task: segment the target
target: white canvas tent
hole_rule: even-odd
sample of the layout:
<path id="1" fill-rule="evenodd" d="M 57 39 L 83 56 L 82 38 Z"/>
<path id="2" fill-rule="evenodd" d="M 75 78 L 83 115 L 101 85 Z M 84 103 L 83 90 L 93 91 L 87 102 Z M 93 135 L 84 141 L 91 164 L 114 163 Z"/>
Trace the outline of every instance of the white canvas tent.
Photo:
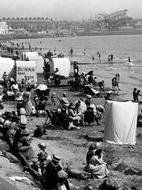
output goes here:
<path id="1" fill-rule="evenodd" d="M 130 101 L 125 102 L 107 101 L 106 108 L 106 120 L 105 124 L 104 141 L 105 142 L 117 144 L 130 144 L 134 145 L 136 142 L 136 129 L 137 121 L 138 107 L 138 103 L 134 103 Z"/>
<path id="2" fill-rule="evenodd" d="M 52 61 L 50 61 L 50 74 L 52 75 L 56 69 L 57 67 L 59 70 L 59 75 L 65 77 L 65 78 L 69 77 L 70 73 L 70 62 L 69 58 L 52 58 Z"/>
<path id="3" fill-rule="evenodd" d="M 32 83 L 36 83 L 37 81 L 36 65 L 34 61 L 16 61 L 16 80 L 17 82 L 21 82 L 21 80 L 25 78 L 26 75 L 27 79 L 30 79 Z"/>
<path id="4" fill-rule="evenodd" d="M 42 57 L 42 56 L 39 55 L 38 52 L 23 52 L 23 60 L 29 59 L 27 60 L 32 61 L 34 61 L 36 64 L 37 71 L 38 73 L 42 73 L 43 71 L 44 61 Z"/>
<path id="5" fill-rule="evenodd" d="M 14 60 L 13 60 L 9 58 L 0 57 L 0 80 L 3 80 L 3 74 L 5 71 L 8 76 L 11 72 L 13 68 L 14 64 Z"/>

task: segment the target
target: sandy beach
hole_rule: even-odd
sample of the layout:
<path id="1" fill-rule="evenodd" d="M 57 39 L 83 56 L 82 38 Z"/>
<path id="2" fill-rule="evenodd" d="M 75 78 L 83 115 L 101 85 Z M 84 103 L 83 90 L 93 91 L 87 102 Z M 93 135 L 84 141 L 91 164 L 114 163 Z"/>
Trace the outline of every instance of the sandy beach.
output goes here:
<path id="1" fill-rule="evenodd" d="M 74 170 L 79 171 L 83 171 L 86 164 L 86 153 L 88 148 L 91 143 L 95 142 L 102 141 L 104 133 L 105 113 L 101 121 L 101 125 L 97 126 L 95 123 L 90 126 L 86 125 L 78 130 L 68 131 L 55 128 L 51 129 L 50 127 L 46 132 L 46 135 L 40 138 L 34 138 L 33 136 L 32 146 L 36 154 L 39 150 L 38 145 L 39 142 L 44 142 L 47 146 L 46 150 L 50 155 L 55 154 L 61 157 L 61 161 L 63 166 L 68 167 Z M 138 187 L 141 186 L 141 177 L 136 173 L 127 175 L 124 173 L 127 168 L 135 168 L 136 171 L 142 171 L 141 157 L 142 155 L 142 128 L 137 128 L 137 142 L 135 146 L 125 145 L 124 146 L 118 145 L 112 145 L 104 143 L 104 148 L 105 160 L 107 161 L 110 172 L 110 179 L 122 185 L 130 186 L 134 185 Z M 28 184 L 24 181 L 18 182 L 19 181 L 13 182 L 8 177 L 15 176 L 25 176 L 34 181 L 34 180 L 30 175 L 23 172 L 22 168 L 15 164 L 10 163 L 6 158 L 0 157 L 0 165 L 1 169 L 0 171 L 0 175 L 20 190 L 27 189 L 40 189 L 35 185 Z M 88 184 L 90 184 L 97 190 L 98 186 L 103 182 L 103 180 L 93 179 L 88 180 L 69 179 L 69 181 L 75 185 L 77 185 L 80 189 L 84 188 Z M 51 94 L 53 91 L 57 93 L 59 97 L 66 91 L 68 99 L 74 102 L 80 96 L 80 92 L 76 92 L 70 91 L 68 87 L 61 87 L 57 88 L 53 87 L 55 88 L 51 88 Z M 44 117 L 28 117 L 28 123 L 27 127 L 31 132 L 31 136 L 37 125 L 44 125 L 46 118 Z M 110 77 L 114 72 L 113 68 L 108 75 L 105 74 L 109 72 L 105 68 L 104 71 L 100 71 L 100 66 L 96 66 L 97 78 L 104 76 L 108 85 L 110 81 Z M 123 91 L 124 89 L 126 93 L 131 91 L 126 91 L 127 87 L 127 83 L 123 82 L 121 87 L 121 91 L 119 97 L 132 97 L 130 96 L 123 96 Z M 15 110 L 16 106 L 13 104 L 5 103 L 5 110 Z M 104 104 L 104 98 L 93 98 L 94 104 Z M 130 88 L 133 88 L 134 79 L 131 80 Z M 125 72 L 121 73 L 123 79 L 125 79 L 123 75 Z M 40 83 L 43 80 L 40 78 Z M 126 78 L 130 77 L 128 74 Z"/>
<path id="2" fill-rule="evenodd" d="M 105 125 L 105 112 L 104 114 L 99 127 L 94 122 L 91 126 L 85 125 L 86 126 L 81 126 L 79 130 L 70 130 L 72 131 L 57 129 L 59 128 L 47 128 L 45 135 L 40 138 L 33 137 L 32 146 L 36 155 L 39 150 L 38 145 L 39 142 L 44 142 L 47 146 L 46 150 L 52 157 L 52 154 L 58 155 L 61 159 L 62 165 L 66 168 L 67 166 L 72 169 L 79 171 L 83 171 L 86 164 L 86 155 L 89 145 L 94 142 L 102 142 L 103 140 Z M 121 187 L 127 186 L 127 189 L 133 190 L 130 188 L 133 186 L 137 187 L 137 190 L 141 190 L 142 184 L 142 166 L 141 162 L 142 154 L 142 128 L 138 126 L 136 133 L 136 146 L 126 145 L 115 145 L 104 143 L 103 148 L 105 160 L 107 162 L 110 173 L 108 178 L 114 183 Z M 103 80 L 105 81 L 105 87 L 111 87 L 111 79 L 116 73 L 120 73 L 120 93 L 114 98 L 119 99 L 128 100 L 132 100 L 132 93 L 134 86 L 142 91 L 142 81 L 141 76 L 142 70 L 142 66 L 140 62 L 136 62 L 133 67 L 129 67 L 125 62 L 124 64 L 120 63 L 106 64 L 108 63 L 90 63 L 87 57 L 88 64 L 79 65 L 79 72 L 81 73 L 85 71 L 86 73 L 92 69 L 98 81 Z M 28 174 L 23 172 L 23 168 L 19 164 L 15 164 L 11 163 L 4 157 L 0 156 L 0 176 L 1 176 L 20 190 L 36 189 L 40 189 L 39 187 L 32 177 Z M 54 87 L 50 88 L 50 93 L 55 92 L 60 98 L 65 91 L 69 100 L 74 102 L 81 97 L 85 99 L 84 95 L 77 91 L 71 91 L 68 86 L 56 88 Z M 99 185 L 103 183 L 104 180 L 92 179 L 81 180 L 79 179 L 72 179 L 72 178 L 68 180 L 75 185 L 77 185 L 79 189 L 84 189 L 85 185 L 91 184 L 94 190 L 98 190 Z M 44 125 L 47 117 L 31 117 L 27 116 L 28 122 L 27 128 L 30 130 L 32 137 L 33 132 L 37 125 Z M 23 181 L 21 182 L 13 182 L 8 178 L 12 176 L 25 176 L 35 182 L 33 185 L 29 184 Z M 16 104 L 8 102 L 6 102 L 4 106 L 3 112 L 7 110 L 11 111 L 16 109 Z M 93 98 L 93 102 L 97 105 L 104 105 L 104 98 Z M 42 74 L 38 75 L 38 83 L 46 83 Z M 42 69 L 43 65 L 38 62 L 38 68 L 40 68 L 36 71 L 42 73 Z M 70 60 L 78 58 L 78 62 L 84 61 L 82 57 L 75 56 Z M 3 141 L 0 141 L 0 150 L 2 150 Z M 142 107 L 141 102 L 139 105 L 139 114 Z M 140 96 L 140 103 L 142 99 Z M 122 188 L 116 188 L 119 190 Z M 49 109 L 51 108 L 49 104 Z M 50 103 L 50 97 L 49 100 Z"/>

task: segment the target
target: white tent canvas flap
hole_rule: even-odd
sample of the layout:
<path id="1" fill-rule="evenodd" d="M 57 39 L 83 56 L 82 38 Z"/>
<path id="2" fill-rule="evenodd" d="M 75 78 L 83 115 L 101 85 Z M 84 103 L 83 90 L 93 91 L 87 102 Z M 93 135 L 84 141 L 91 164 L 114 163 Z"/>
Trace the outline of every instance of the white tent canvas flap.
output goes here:
<path id="1" fill-rule="evenodd" d="M 42 73 L 43 71 L 44 61 L 42 57 L 42 56 L 39 55 L 38 52 L 23 52 L 24 61 L 26 59 L 28 59 L 30 61 L 34 61 L 36 64 L 37 72 Z"/>
<path id="2" fill-rule="evenodd" d="M 31 82 L 35 83 L 37 82 L 37 78 L 36 67 L 35 62 L 31 61 L 16 61 L 16 78 L 17 82 L 21 82 L 23 78 L 24 80 L 26 75 L 27 79 L 30 79 L 31 81 Z"/>
<path id="3" fill-rule="evenodd" d="M 11 58 L 6 58 L 0 57 L 0 80 L 4 79 L 3 78 L 3 74 L 5 71 L 8 76 L 11 72 L 14 66 L 14 60 L 10 59 Z"/>
<path id="4" fill-rule="evenodd" d="M 133 146 L 136 142 L 136 129 L 137 123 L 138 107 L 138 103 L 134 103 L 130 101 L 125 102 L 107 101 L 106 108 L 106 119 L 105 123 L 104 142 L 105 142 L 117 144 L 133 144 Z"/>
<path id="5" fill-rule="evenodd" d="M 50 74 L 53 74 L 57 67 L 59 70 L 60 77 L 61 76 L 63 76 L 67 78 L 68 76 L 69 78 L 70 72 L 70 62 L 69 58 L 52 58 L 52 61 L 50 63 Z"/>

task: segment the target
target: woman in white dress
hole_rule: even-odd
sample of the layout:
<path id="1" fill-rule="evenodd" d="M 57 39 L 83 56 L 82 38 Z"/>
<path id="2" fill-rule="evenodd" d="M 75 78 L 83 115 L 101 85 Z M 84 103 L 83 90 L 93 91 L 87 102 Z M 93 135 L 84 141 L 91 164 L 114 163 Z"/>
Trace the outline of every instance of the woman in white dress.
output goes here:
<path id="1" fill-rule="evenodd" d="M 103 158 L 102 149 L 97 149 L 94 154 L 91 158 L 89 162 L 88 169 L 92 175 L 93 177 L 97 177 L 97 178 L 101 179 L 107 176 L 109 172 L 106 165 L 106 162 L 103 161 Z"/>

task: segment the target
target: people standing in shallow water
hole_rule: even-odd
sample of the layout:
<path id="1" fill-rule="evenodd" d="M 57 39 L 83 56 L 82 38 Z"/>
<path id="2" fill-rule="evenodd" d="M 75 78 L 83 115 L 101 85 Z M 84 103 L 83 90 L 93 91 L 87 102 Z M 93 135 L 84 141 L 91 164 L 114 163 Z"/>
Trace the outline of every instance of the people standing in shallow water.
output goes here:
<path id="1" fill-rule="evenodd" d="M 109 63 L 113 63 L 114 57 L 114 56 L 115 55 L 112 54 L 108 55 L 108 61 Z"/>
<path id="2" fill-rule="evenodd" d="M 101 61 L 101 56 L 100 52 L 97 52 L 97 58 L 100 63 Z"/>
<path id="3" fill-rule="evenodd" d="M 73 55 L 73 49 L 71 47 L 70 52 L 71 58 Z"/>
<path id="4" fill-rule="evenodd" d="M 133 101 L 136 102 L 137 98 L 137 88 L 134 88 L 133 91 Z"/>
<path id="5" fill-rule="evenodd" d="M 92 57 L 92 61 L 96 60 L 95 59 L 93 55 Z"/>
<path id="6" fill-rule="evenodd" d="M 83 50 L 83 54 L 85 57 L 86 53 L 86 49 Z"/>
<path id="7" fill-rule="evenodd" d="M 140 94 L 140 90 L 137 90 L 136 95 L 135 99 L 136 97 L 136 101 L 134 102 L 139 102 L 139 96 L 142 96 L 142 94 Z"/>

